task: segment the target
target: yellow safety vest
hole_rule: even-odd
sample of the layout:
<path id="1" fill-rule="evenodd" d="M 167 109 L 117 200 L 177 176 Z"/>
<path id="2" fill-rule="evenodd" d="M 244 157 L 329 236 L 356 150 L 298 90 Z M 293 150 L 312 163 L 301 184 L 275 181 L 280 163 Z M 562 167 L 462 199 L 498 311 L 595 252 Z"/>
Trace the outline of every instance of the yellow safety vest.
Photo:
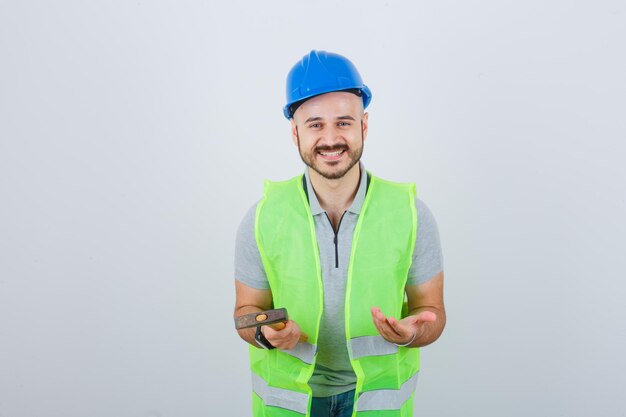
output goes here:
<path id="1" fill-rule="evenodd" d="M 413 415 L 413 399 L 419 368 L 419 349 L 399 347 L 381 337 L 373 324 L 370 311 L 372 306 L 379 306 L 385 315 L 399 317 L 406 313 L 405 292 L 404 288 L 411 263 L 417 229 L 417 215 L 414 202 L 416 193 L 414 184 L 399 184 L 372 177 L 354 232 L 346 283 L 345 312 L 346 341 L 352 365 L 357 378 L 353 417 L 409 417 Z M 287 308 L 288 314 L 309 337 L 306 343 L 301 342 L 292 350 L 264 350 L 250 346 L 253 394 L 253 417 L 301 417 L 310 415 L 311 391 L 308 382 L 314 370 L 324 295 L 314 220 L 299 176 L 280 182 L 265 181 L 264 196 L 257 206 L 255 225 L 255 237 L 272 293 L 274 306 Z"/>

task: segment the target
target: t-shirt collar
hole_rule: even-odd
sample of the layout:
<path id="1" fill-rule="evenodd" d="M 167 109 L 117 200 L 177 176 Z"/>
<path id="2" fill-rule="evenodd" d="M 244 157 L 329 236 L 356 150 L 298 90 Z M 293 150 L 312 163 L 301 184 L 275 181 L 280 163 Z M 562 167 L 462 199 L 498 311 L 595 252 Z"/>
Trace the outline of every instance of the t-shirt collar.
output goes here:
<path id="1" fill-rule="evenodd" d="M 364 167 L 363 163 L 359 160 L 359 166 L 361 175 L 357 192 L 351 206 L 346 210 L 355 214 L 360 214 L 367 190 L 367 172 Z M 326 212 L 320 205 L 314 190 L 310 179 L 309 168 L 307 165 L 304 175 L 306 184 L 306 189 L 309 201 L 311 211 L 314 216 Z"/>

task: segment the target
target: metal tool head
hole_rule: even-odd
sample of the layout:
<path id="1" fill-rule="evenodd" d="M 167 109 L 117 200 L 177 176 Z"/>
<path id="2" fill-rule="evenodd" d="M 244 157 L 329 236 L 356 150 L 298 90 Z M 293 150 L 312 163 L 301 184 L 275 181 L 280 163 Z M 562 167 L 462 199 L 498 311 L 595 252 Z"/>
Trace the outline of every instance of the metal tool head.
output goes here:
<path id="1" fill-rule="evenodd" d="M 240 316 L 235 318 L 235 326 L 237 330 L 265 325 L 270 325 L 278 323 L 283 323 L 289 320 L 286 308 L 275 309 L 252 313 Z"/>

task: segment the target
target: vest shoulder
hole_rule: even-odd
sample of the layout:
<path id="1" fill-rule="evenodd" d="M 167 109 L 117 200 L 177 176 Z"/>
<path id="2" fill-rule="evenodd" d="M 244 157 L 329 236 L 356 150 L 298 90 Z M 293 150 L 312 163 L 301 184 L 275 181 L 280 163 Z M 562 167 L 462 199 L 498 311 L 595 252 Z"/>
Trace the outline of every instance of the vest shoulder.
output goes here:
<path id="1" fill-rule="evenodd" d="M 302 180 L 302 178 L 304 174 L 301 174 L 285 180 L 280 180 L 276 181 L 267 179 L 264 182 L 265 187 L 273 187 L 280 188 L 292 186 L 295 184 L 299 184 Z"/>
<path id="2" fill-rule="evenodd" d="M 300 194 L 304 193 L 302 185 L 302 179 L 304 174 L 299 175 L 286 180 L 279 181 L 265 180 L 264 185 L 264 189 L 262 201 L 263 204 L 270 200 L 275 202 L 282 201 L 282 204 L 287 204 L 295 198 L 300 198 Z"/>
<path id="3" fill-rule="evenodd" d="M 407 191 L 414 194 L 416 193 L 416 188 L 415 183 L 411 182 L 399 182 L 387 180 L 376 176 L 370 173 L 371 182 L 375 182 L 378 187 L 386 188 L 390 190 Z"/>

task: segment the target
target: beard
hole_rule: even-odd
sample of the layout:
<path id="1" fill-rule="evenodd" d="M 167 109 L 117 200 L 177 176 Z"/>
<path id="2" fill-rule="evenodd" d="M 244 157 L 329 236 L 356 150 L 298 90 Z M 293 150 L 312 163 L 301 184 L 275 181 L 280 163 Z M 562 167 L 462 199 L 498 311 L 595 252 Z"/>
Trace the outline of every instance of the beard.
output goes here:
<path id="1" fill-rule="evenodd" d="M 363 136 L 361 131 L 361 144 L 356 148 L 352 148 L 345 144 L 338 144 L 331 146 L 321 146 L 315 147 L 311 152 L 304 152 L 300 144 L 299 136 L 297 137 L 298 141 L 298 148 L 301 159 L 306 165 L 325 178 L 333 180 L 342 178 L 355 164 L 359 162 L 363 152 Z M 344 151 L 347 162 L 342 159 L 341 161 L 324 161 L 318 164 L 318 153 L 323 152 L 328 153 L 336 151 Z M 342 167 L 339 165 L 345 165 Z"/>

